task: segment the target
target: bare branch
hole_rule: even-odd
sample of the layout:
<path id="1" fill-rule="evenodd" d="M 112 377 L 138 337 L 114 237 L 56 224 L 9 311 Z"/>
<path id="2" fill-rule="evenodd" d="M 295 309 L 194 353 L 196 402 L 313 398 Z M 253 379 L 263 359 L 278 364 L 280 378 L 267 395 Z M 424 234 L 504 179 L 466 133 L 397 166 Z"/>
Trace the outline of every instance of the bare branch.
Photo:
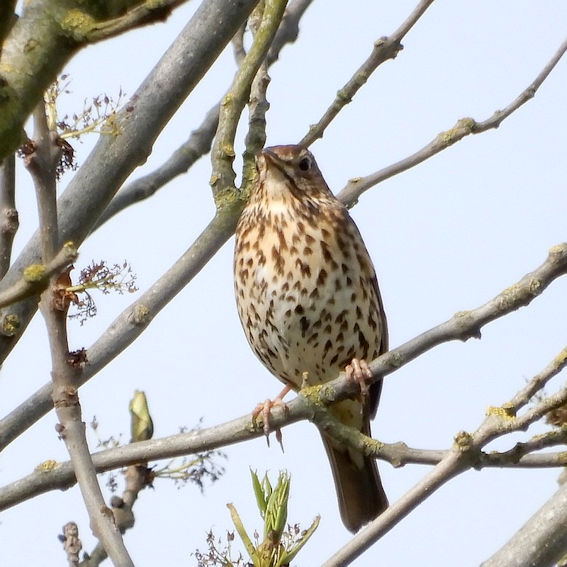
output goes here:
<path id="1" fill-rule="evenodd" d="M 424 352 L 444 342 L 478 335 L 481 326 L 527 304 L 535 296 L 533 291 L 540 293 L 555 279 L 567 272 L 567 244 L 553 247 L 548 258 L 542 265 L 484 305 L 475 310 L 460 314 L 376 359 L 369 365 L 375 376 L 389 374 Z M 247 415 L 227 423 L 203 430 L 135 444 L 94 454 L 93 459 L 98 472 L 126 465 L 182 455 L 233 444 L 264 435 L 261 425 L 251 428 L 251 416 Z M 272 411 L 270 418 L 272 428 L 276 429 L 306 418 L 324 426 L 324 421 L 329 414 L 320 404 L 327 405 L 354 394 L 355 386 L 343 375 L 321 387 L 306 388 L 288 404 L 286 411 L 277 408 Z M 74 482 L 72 470 L 67 464 L 55 464 L 6 487 L 0 491 L 0 509 L 12 506 L 21 500 L 55 488 L 65 488 Z M 364 436 L 358 434 L 362 439 L 359 446 L 348 433 L 353 429 L 345 428 L 347 432 L 342 438 L 339 430 L 328 430 L 343 440 L 398 465 L 406 462 L 438 463 L 448 457 L 446 452 L 405 449 L 399 444 L 385 445 L 375 442 L 370 446 Z M 525 455 L 520 446 L 515 455 L 508 454 L 505 459 L 495 454 L 485 455 L 481 453 L 476 455 L 475 466 L 511 466 L 515 462 L 523 466 L 554 466 L 564 464 L 564 455 Z M 537 375 L 532 383 L 541 386 L 564 366 L 566 357 L 558 356 L 544 372 Z M 102 367 L 101 352 L 92 348 L 88 350 L 90 365 L 85 367 L 80 384 Z M 528 442 L 527 449 L 535 450 L 564 441 L 558 432 L 551 432 L 539 444 L 534 440 Z M 44 407 L 50 405 L 41 398 L 48 395 L 50 387 L 46 386 L 29 400 L 21 411 L 41 403 Z M 541 402 L 539 414 L 558 404 L 558 400 L 550 396 Z M 130 314 L 121 316 L 122 320 L 132 317 L 136 310 L 131 307 Z M 120 333 L 104 333 L 116 340 Z M 19 419 L 24 420 L 26 416 L 19 414 Z M 509 403 L 517 403 L 517 396 Z M 525 421 L 520 421 L 520 426 L 525 427 Z M 0 433 L 5 425 L 0 422 Z M 502 408 L 513 407 L 505 404 Z"/>
<path id="2" fill-rule="evenodd" d="M 116 127 L 120 129 L 120 136 L 103 135 L 59 199 L 60 242 L 71 241 L 80 246 L 117 190 L 135 168 L 146 160 L 158 135 L 178 108 L 202 77 L 255 5 L 257 0 L 211 0 L 203 3 L 127 104 L 114 117 Z M 8 338 L 0 337 L 0 360 L 3 361 L 17 342 L 38 307 L 35 301 L 26 301 L 11 307 L 8 315 L 17 317 L 20 323 L 19 335 Z M 0 289 L 4 289 L 19 279 L 23 267 L 39 262 L 39 245 L 37 237 L 32 237 L 0 284 Z M 22 68 L 33 70 L 23 64 Z M 214 35 L 208 32 L 214 28 Z M 106 175 L 99 175 L 103 169 Z"/>
<path id="3" fill-rule="evenodd" d="M 67 242 L 59 251 L 47 265 L 39 264 L 34 264 L 27 267 L 23 270 L 23 278 L 17 281 L 12 287 L 0 292 L 0 307 L 4 307 L 26 298 L 39 295 L 49 284 L 51 276 L 59 274 L 72 264 L 77 259 L 78 255 L 77 251 L 72 242 Z"/>
<path id="4" fill-rule="evenodd" d="M 564 483 L 549 499 L 505 545 L 486 561 L 482 563 L 480 567 L 492 567 L 533 565 L 540 567 L 556 565 L 565 553 L 567 546 L 565 534 L 567 525 L 567 484 Z"/>
<path id="5" fill-rule="evenodd" d="M 0 168 L 0 279 L 4 277 L 10 266 L 12 247 L 14 238 L 19 226 L 18 212 L 16 208 L 15 197 L 15 156 L 12 155 L 5 158 Z"/>
<path id="6" fill-rule="evenodd" d="M 158 2 L 150 0 L 145 1 L 129 10 L 122 16 L 102 22 L 92 22 L 91 26 L 83 31 L 86 42 L 93 43 L 106 39 L 114 37 L 128 31 L 150 24 L 166 21 L 173 9 L 187 2 L 187 0 L 162 0 Z"/>
<path id="7" fill-rule="evenodd" d="M 88 363 L 75 385 L 79 386 L 83 384 L 131 344 L 146 328 L 159 311 L 181 291 L 230 237 L 234 231 L 238 216 L 238 209 L 226 207 L 224 211 L 219 211 L 209 225 L 177 262 L 161 277 L 135 302 L 120 314 L 110 326 L 88 350 Z M 0 422 L 0 450 L 8 444 L 35 422 L 53 408 L 50 384 L 46 384 L 22 404 L 16 408 Z"/>
<path id="8" fill-rule="evenodd" d="M 134 566 L 113 521 L 108 515 L 87 444 L 76 386 L 76 378 L 80 373 L 80 368 L 68 363 L 69 350 L 67 336 L 67 308 L 58 305 L 54 296 L 54 289 L 61 275 L 56 273 L 50 277 L 50 286 L 41 294 L 40 307 L 46 323 L 51 352 L 53 388 L 52 397 L 60 423 L 59 430 L 61 438 L 65 441 L 89 516 L 93 530 L 116 565 Z M 53 261 L 59 238 L 56 188 L 56 170 L 60 155 L 56 132 L 49 130 L 43 102 L 34 111 L 35 136 L 33 152 L 26 156 L 26 165 L 32 176 L 36 190 L 39 215 L 43 258 L 47 262 Z"/>
<path id="9" fill-rule="evenodd" d="M 239 119 L 244 108 L 248 102 L 252 83 L 266 55 L 282 19 L 287 0 L 266 0 L 261 22 L 250 50 L 245 56 L 228 93 L 223 99 L 219 116 L 219 123 L 211 154 L 213 170 L 210 184 L 213 190 L 213 195 L 218 208 L 226 192 L 231 193 L 235 191 L 234 180 L 236 176 L 232 166 L 235 155 L 234 148 L 234 140 Z"/>
<path id="10" fill-rule="evenodd" d="M 538 403 L 539 411 L 528 411 L 523 417 L 513 418 L 504 411 L 491 411 L 477 430 L 472 434 L 460 431 L 455 437 L 453 446 L 435 468 L 424 477 L 396 502 L 359 532 L 343 547 L 324 563 L 322 567 L 335 567 L 349 564 L 398 523 L 439 488 L 459 474 L 475 466 L 484 446 L 493 440 L 510 432 L 522 430 L 539 418 L 542 412 L 566 403 L 567 399 L 567 388 L 563 388 L 560 392 Z M 567 364 L 567 349 L 564 349 L 545 369 L 531 380 L 532 384 L 542 387 L 544 383 L 563 369 Z M 510 402 L 504 404 L 503 408 L 514 406 L 517 396 Z M 495 566 L 503 563 L 494 563 Z"/>
<path id="11" fill-rule="evenodd" d="M 251 429 L 250 424 L 251 417 L 247 415 L 233 421 L 201 430 L 201 435 L 195 436 L 191 432 L 92 453 L 92 457 L 97 473 L 103 473 L 146 460 L 155 461 L 194 454 L 257 438 L 264 434 L 261 428 Z M 49 491 L 69 489 L 77 482 L 71 462 L 46 461 L 38 466 L 35 471 L 24 477 L 0 488 L 0 510 L 4 510 Z M 567 433 L 552 431 L 545 435 L 550 442 L 542 443 L 535 438 L 525 443 L 518 443 L 514 449 L 507 452 L 482 452 L 474 466 L 478 469 L 485 468 L 558 468 L 567 466 L 567 456 L 564 451 L 538 454 L 528 454 L 534 451 L 554 445 L 564 445 L 567 439 Z M 361 443 L 367 450 L 368 454 L 372 454 L 396 467 L 412 464 L 437 465 L 447 456 L 448 451 L 411 448 L 401 442 L 389 444 L 372 440 L 370 445 L 367 437 Z M 286 417 L 276 412 L 272 415 L 273 423 L 282 426 L 311 416 L 310 405 L 299 399 L 292 401 L 293 415 Z M 375 446 L 375 451 L 370 451 L 369 447 Z"/>
<path id="12" fill-rule="evenodd" d="M 567 49 L 567 39 L 562 44 L 555 54 L 531 84 L 503 110 L 494 112 L 492 116 L 482 122 L 478 122 L 471 118 L 463 118 L 457 121 L 454 127 L 437 135 L 431 142 L 413 154 L 370 175 L 351 179 L 338 195 L 341 200 L 350 207 L 355 204 L 362 193 L 385 180 L 413 167 L 448 148 L 468 135 L 481 133 L 494 128 L 498 128 L 503 121 L 533 97 L 543 82 L 548 76 L 561 58 Z"/>
<path id="13" fill-rule="evenodd" d="M 394 59 L 402 48 L 401 40 L 415 24 L 434 0 L 422 0 L 404 22 L 391 36 L 381 38 L 375 42 L 371 55 L 356 71 L 353 76 L 337 94 L 336 98 L 317 124 L 311 126 L 308 132 L 298 144 L 308 147 L 316 140 L 322 137 L 326 128 L 344 107 L 351 102 L 354 96 L 365 83 L 378 66 L 390 59 Z"/>
<path id="14" fill-rule="evenodd" d="M 220 102 L 210 109 L 200 126 L 192 132 L 188 140 L 177 149 L 167 161 L 150 174 L 134 181 L 123 189 L 119 191 L 98 220 L 93 230 L 95 230 L 119 212 L 127 207 L 150 197 L 170 181 L 179 175 L 188 171 L 196 161 L 210 150 L 214 136 L 218 126 Z M 289 3 L 266 59 L 268 66 L 277 60 L 280 52 L 286 44 L 296 40 L 299 32 L 299 20 L 313 0 L 295 0 Z"/>

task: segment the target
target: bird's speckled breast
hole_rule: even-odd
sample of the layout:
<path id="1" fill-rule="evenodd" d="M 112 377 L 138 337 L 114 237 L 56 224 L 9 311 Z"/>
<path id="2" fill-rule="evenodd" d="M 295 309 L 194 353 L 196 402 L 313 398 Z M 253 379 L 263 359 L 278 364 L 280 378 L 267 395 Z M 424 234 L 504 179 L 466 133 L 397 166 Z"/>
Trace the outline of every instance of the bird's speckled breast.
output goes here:
<path id="1" fill-rule="evenodd" d="M 308 384 L 315 384 L 329 380 L 355 357 L 370 360 L 380 353 L 381 323 L 379 301 L 376 291 L 374 270 L 357 228 L 344 207 L 330 198 L 328 202 L 302 203 L 302 211 L 295 210 L 291 203 L 271 203 L 268 211 L 253 202 L 246 208 L 240 221 L 248 228 L 237 232 L 235 259 L 235 283 L 239 315 L 250 345 L 261 360 L 277 377 L 296 388 L 301 387 L 305 372 Z M 322 225 L 318 222 L 323 216 L 325 221 Z"/>

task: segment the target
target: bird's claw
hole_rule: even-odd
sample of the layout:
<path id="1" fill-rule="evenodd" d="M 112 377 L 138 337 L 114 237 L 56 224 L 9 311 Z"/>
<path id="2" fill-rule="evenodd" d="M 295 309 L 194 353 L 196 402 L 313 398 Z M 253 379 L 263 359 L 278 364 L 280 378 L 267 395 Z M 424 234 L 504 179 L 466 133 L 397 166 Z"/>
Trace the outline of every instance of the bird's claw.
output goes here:
<path id="1" fill-rule="evenodd" d="M 372 374 L 366 361 L 367 360 L 361 359 L 353 358 L 350 364 L 345 367 L 345 372 L 348 379 L 358 384 L 363 398 L 368 395 L 368 385 L 366 380 L 372 378 Z"/>
<path id="2" fill-rule="evenodd" d="M 272 431 L 270 425 L 270 415 L 273 407 L 281 407 L 283 411 L 287 414 L 288 410 L 288 406 L 283 401 L 284 396 L 290 391 L 291 387 L 287 386 L 274 400 L 266 399 L 263 403 L 259 403 L 253 411 L 252 415 L 255 422 L 259 417 L 262 422 L 262 428 L 269 447 L 269 435 Z M 275 433 L 276 439 L 280 445 L 283 452 L 283 438 L 280 428 L 276 428 Z"/>

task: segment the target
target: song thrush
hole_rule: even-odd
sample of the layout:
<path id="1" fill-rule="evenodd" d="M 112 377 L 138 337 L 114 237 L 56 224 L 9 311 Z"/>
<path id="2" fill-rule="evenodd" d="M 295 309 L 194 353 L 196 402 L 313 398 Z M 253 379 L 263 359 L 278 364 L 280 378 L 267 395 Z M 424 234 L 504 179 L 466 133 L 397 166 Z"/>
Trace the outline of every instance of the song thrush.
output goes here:
<path id="1" fill-rule="evenodd" d="M 266 148 L 257 157 L 258 180 L 237 225 L 234 263 L 237 306 L 241 322 L 250 345 L 263 364 L 281 381 L 295 390 L 300 389 L 305 379 L 308 385 L 316 385 L 335 378 L 341 370 L 347 369 L 347 374 L 359 374 L 365 363 L 387 350 L 387 326 L 374 268 L 361 236 L 346 208 L 330 191 L 311 153 L 303 147 L 288 145 Z M 354 449 L 345 447 L 321 433 L 332 469 L 343 523 L 353 532 L 382 512 L 388 505 L 375 462 Z M 373 383 L 368 394 L 359 399 L 342 401 L 332 406 L 331 411 L 342 422 L 370 435 L 369 419 L 375 416 L 382 383 Z"/>

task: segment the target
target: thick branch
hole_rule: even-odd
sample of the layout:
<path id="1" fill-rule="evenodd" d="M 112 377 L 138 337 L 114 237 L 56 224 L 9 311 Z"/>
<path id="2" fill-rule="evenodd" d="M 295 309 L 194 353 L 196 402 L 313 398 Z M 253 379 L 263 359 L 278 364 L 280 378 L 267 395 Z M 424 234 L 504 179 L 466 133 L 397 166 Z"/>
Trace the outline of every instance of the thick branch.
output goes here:
<path id="1" fill-rule="evenodd" d="M 7 21 L 0 25 L 0 33 L 7 35 L 2 47 L 0 66 L 0 161 L 11 153 L 24 141 L 23 126 L 30 113 L 42 98 L 43 93 L 55 80 L 57 75 L 74 54 L 85 44 L 103 37 L 91 37 L 97 26 L 109 25 L 117 20 L 98 21 L 97 8 L 101 8 L 98 2 L 68 2 L 64 0 L 39 0 L 24 3 L 21 15 L 13 25 L 8 13 L 15 3 L 7 2 L 2 12 Z M 145 7 L 155 6 L 155 1 L 132 8 L 131 14 L 137 15 Z M 150 15 L 162 20 L 166 12 L 162 9 L 150 9 Z M 114 34 L 126 30 L 128 26 L 116 27 Z M 138 25 L 151 21 L 140 17 Z M 129 18 L 131 13 L 127 12 L 122 18 Z M 175 5 L 179 2 L 164 2 Z"/>
<path id="2" fill-rule="evenodd" d="M 522 567 L 527 565 L 541 567 L 556 565 L 558 561 L 564 555 L 567 548 L 567 484 L 563 484 L 551 497 L 501 549 L 486 561 L 482 563 L 481 567 Z"/>
<path id="3" fill-rule="evenodd" d="M 60 242 L 73 241 L 78 247 L 90 232 L 96 221 L 122 183 L 139 164 L 143 163 L 151 152 L 153 143 L 173 114 L 194 88 L 253 8 L 257 0 L 210 0 L 203 3 L 131 99 L 115 117 L 115 125 L 120 131 L 119 135 L 103 135 L 60 199 L 58 205 L 59 210 Z M 32 238 L 0 284 L 0 289 L 10 286 L 18 279 L 23 267 L 39 262 L 39 242 L 37 235 Z M 36 301 L 27 301 L 14 306 L 9 314 L 17 316 L 20 322 L 20 335 L 8 339 L 0 336 L 0 360 L 4 360 L 25 329 L 36 309 Z"/>

